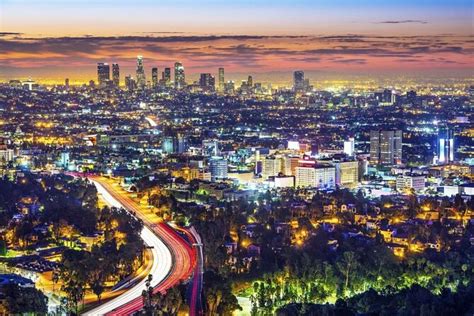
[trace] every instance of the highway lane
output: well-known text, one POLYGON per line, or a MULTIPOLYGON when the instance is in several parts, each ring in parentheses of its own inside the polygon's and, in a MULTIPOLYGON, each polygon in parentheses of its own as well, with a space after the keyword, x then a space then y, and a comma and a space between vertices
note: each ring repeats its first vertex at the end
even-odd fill
MULTIPOLYGON (((146 245, 152 247, 153 262, 150 273, 153 277, 151 284, 154 288, 167 277, 172 268, 173 257, 170 251, 163 241, 148 227, 144 226, 141 235, 146 245)), ((115 309, 119 308, 138 298, 141 300, 142 291, 146 288, 145 283, 145 278, 124 293, 113 299, 85 313, 85 315, 104 315, 111 312, 115 309)), ((97 181, 91 179, 98 191, 103 197, 106 202, 112 206, 117 207, 123 207, 124 205, 107 191, 102 184, 97 181)))
MULTIPOLYGON (((143 221, 147 229, 147 233, 145 237, 150 238, 149 242, 151 243, 153 238, 153 246, 159 251, 153 258, 158 258, 157 263, 160 267, 166 266, 166 268, 156 268, 155 273, 151 272, 153 276, 152 284, 155 293, 160 292, 164 293, 169 288, 189 279, 193 271, 196 264, 197 253, 176 231, 164 223, 159 223, 156 215, 147 208, 142 206, 134 200, 129 197, 127 193, 112 181, 106 178, 94 176, 87 176, 97 186, 100 193, 111 201, 113 206, 125 208, 143 221), (165 265, 161 264, 162 257, 164 257, 165 265), (160 240, 160 244, 157 243, 156 239, 160 240)), ((101 306, 87 314, 92 316, 92 312, 98 314, 123 315, 128 315, 141 309, 143 305, 141 294, 144 287, 141 287, 138 296, 135 290, 128 295, 103 309, 99 309, 101 306)), ((138 289, 139 287, 137 286, 132 289, 138 289)))
POLYGON ((192 288, 190 302, 190 316, 203 315, 202 297, 203 277, 204 268, 203 263, 203 256, 202 241, 200 236, 195 228, 191 227, 189 231, 192 236, 194 240, 195 247, 197 247, 197 262, 193 274, 192 288))

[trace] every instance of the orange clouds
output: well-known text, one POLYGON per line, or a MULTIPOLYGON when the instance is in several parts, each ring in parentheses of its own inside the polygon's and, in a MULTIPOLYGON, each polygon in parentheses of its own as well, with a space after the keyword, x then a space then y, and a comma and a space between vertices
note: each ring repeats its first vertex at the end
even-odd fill
POLYGON ((162 67, 171 67, 175 60, 183 61, 188 73, 211 71, 218 67, 225 66, 228 73, 236 72, 259 73, 278 71, 291 71, 295 69, 352 72, 407 70, 455 69, 472 72, 472 55, 474 48, 472 36, 440 35, 414 36, 393 36, 359 35, 355 34, 328 36, 307 35, 301 36, 267 36, 245 35, 201 36, 181 34, 170 36, 106 36, 29 38, 25 35, 13 34, 3 34, 0 38, 0 71, 5 78, 31 74, 47 76, 47 73, 72 77, 95 78, 95 64, 100 61, 117 62, 121 65, 122 74, 134 72, 135 55, 144 55, 147 69, 155 66, 162 67))

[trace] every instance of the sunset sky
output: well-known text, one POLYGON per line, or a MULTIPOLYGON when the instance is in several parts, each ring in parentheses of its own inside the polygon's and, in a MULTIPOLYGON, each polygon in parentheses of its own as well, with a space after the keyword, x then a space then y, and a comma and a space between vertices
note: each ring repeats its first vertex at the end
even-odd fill
POLYGON ((183 61, 187 73, 216 72, 218 67, 225 67, 226 73, 279 74, 299 69, 311 72, 342 74, 390 74, 409 73, 471 76, 474 68, 473 10, 471 0, 431 1, 326 0, 254 1, 131 0, 127 1, 112 0, 92 1, 85 0, 49 1, 0 0, 0 80, 30 77, 38 79, 61 79, 67 77, 77 81, 96 79, 96 62, 119 62, 123 75, 134 72, 135 55, 144 55, 148 77, 151 67, 171 67, 175 60, 183 61))

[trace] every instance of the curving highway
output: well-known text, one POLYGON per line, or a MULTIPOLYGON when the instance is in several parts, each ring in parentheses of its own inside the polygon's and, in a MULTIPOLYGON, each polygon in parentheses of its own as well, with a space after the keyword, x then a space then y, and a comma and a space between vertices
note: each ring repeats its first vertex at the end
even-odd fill
MULTIPOLYGON (((113 181, 106 178, 91 175, 87 177, 96 185, 98 191, 110 205, 117 207, 122 207, 141 219, 145 224, 142 233, 142 238, 147 245, 152 247, 153 261, 152 268, 150 272, 153 276, 151 284, 154 288, 154 292, 163 292, 183 281, 188 280, 192 273, 196 264, 197 256, 196 250, 191 247, 176 231, 164 223, 159 223, 155 214, 132 199, 121 188, 114 185, 113 181)), ((139 310, 143 307, 142 292, 145 288, 145 280, 127 290, 125 293, 85 313, 85 315, 129 315, 139 310)))

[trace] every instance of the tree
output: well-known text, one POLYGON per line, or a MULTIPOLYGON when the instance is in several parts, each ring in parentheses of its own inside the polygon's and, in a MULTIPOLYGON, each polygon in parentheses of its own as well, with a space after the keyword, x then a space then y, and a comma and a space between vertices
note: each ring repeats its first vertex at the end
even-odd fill
POLYGON ((341 259, 337 262, 337 266, 340 272, 343 274, 344 278, 344 295, 348 295, 349 288, 350 284, 350 277, 352 273, 356 270, 358 266, 357 257, 356 253, 355 253, 351 251, 348 251, 344 252, 341 259))
POLYGON ((46 296, 40 291, 34 288, 26 287, 21 287, 15 284, 9 284, 4 287, 4 293, 6 298, 6 302, 7 308, 10 314, 16 314, 33 313, 37 315, 46 315, 47 311, 47 304, 48 300, 46 296))

